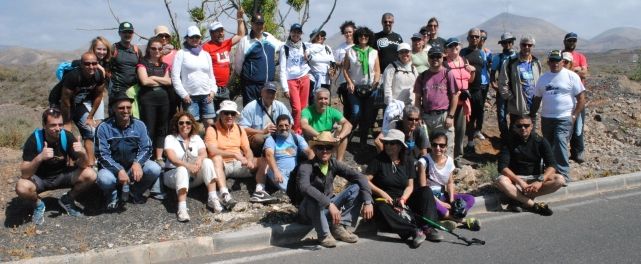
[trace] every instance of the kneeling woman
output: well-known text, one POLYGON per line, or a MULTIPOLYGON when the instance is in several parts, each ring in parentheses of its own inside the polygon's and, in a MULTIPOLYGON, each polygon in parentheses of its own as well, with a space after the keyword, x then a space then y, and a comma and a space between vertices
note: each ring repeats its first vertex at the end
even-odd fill
POLYGON ((456 193, 454 182, 454 177, 452 177, 452 173, 455 168, 453 158, 446 155, 448 139, 445 133, 440 131, 436 131, 430 135, 431 145, 431 150, 430 154, 423 157, 418 161, 419 181, 420 187, 429 186, 435 196, 436 202, 436 208, 441 219, 455 221, 456 223, 446 221, 443 223, 447 228, 452 229, 456 227, 457 223, 463 223, 468 229, 476 231, 480 229, 480 222, 474 218, 464 218, 465 214, 474 205, 475 199, 471 194, 456 193))
MULTIPOLYGON (((177 215, 178 221, 185 222, 190 220, 186 204, 187 195, 188 189, 202 184, 206 184, 209 195, 207 205, 216 212, 221 212, 223 208, 216 192, 216 175, 213 162, 207 158, 206 148, 204 143, 198 134, 198 125, 192 115, 186 112, 179 112, 172 118, 170 126, 170 135, 166 136, 164 144, 165 148, 165 152, 169 161, 166 166, 173 169, 165 172, 164 178, 164 184, 171 188, 175 188, 177 193, 178 206, 177 215)), ((223 203, 229 208, 235 204, 225 185, 222 183, 220 187, 223 198, 223 203)))
POLYGON ((415 160, 411 155, 404 155, 408 148, 405 144, 405 134, 398 129, 390 129, 382 140, 385 149, 373 160, 369 164, 366 171, 375 200, 375 217, 378 228, 382 230, 387 230, 397 233, 403 240, 413 236, 413 246, 418 247, 426 238, 433 241, 439 241, 443 238, 436 230, 428 226, 427 222, 422 217, 432 220, 437 220, 434 198, 429 188, 425 187, 414 189, 414 181, 416 177, 415 160), (407 204, 412 212, 403 211, 407 204))

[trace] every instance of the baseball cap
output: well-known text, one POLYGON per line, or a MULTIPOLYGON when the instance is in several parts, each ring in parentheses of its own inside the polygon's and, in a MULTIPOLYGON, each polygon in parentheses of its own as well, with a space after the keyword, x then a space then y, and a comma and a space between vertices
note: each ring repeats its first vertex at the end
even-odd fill
POLYGON ((561 51, 557 50, 551 50, 553 51, 549 52, 548 57, 549 60, 555 60, 559 61, 562 60, 563 57, 561 51))
POLYGON ((325 37, 326 36, 326 32, 324 30, 320 30, 320 32, 318 29, 314 29, 316 30, 313 30, 309 37, 312 38, 318 31, 318 33, 321 37, 325 37))
POLYGON ((500 44, 504 42, 512 41, 516 39, 510 32, 506 32, 502 34, 499 42, 497 43, 500 44))
POLYGON ((160 25, 154 29, 154 36, 157 36, 163 34, 171 35, 168 28, 166 26, 160 25))
POLYGON ((275 92, 277 91, 277 88, 275 84, 271 82, 267 82, 267 84, 266 82, 262 88, 263 89, 271 90, 275 92))
POLYGON ((411 46, 407 43, 402 43, 398 45, 397 52, 399 52, 403 50, 406 50, 411 51, 411 46))
POLYGON ((133 25, 129 22, 123 22, 121 23, 120 23, 118 31, 121 32, 133 32, 134 30, 134 29, 133 25))
POLYGON ((264 17, 260 14, 257 14, 253 16, 251 20, 252 23, 265 23, 264 17))
POLYGON ((422 39, 423 37, 424 36, 420 33, 414 33, 411 38, 412 40, 417 39, 422 39))
POLYGON ((573 60, 573 56, 571 52, 563 52, 562 55, 563 60, 566 60, 572 62, 573 60))
POLYGON ((214 21, 213 23, 209 24, 208 29, 210 31, 216 31, 218 29, 223 28, 222 22, 221 24, 219 21, 214 21))
POLYGON ((576 33, 572 32, 568 33, 567 33, 564 38, 564 40, 573 39, 577 39, 578 37, 578 35, 576 33))
POLYGON ((520 43, 523 44, 530 44, 535 45, 535 39, 530 35, 525 35, 527 36, 523 36, 520 40, 520 43))
POLYGON ((186 37, 197 36, 202 36, 200 32, 200 30, 197 26, 193 25, 187 28, 187 32, 186 37))
POLYGON ((460 40, 459 42, 458 38, 453 37, 446 39, 446 45, 444 46, 449 47, 453 44, 456 43, 456 44, 460 44, 460 40))
POLYGON ((291 31, 295 31, 297 30, 302 32, 302 25, 298 23, 293 23, 295 24, 292 24, 290 28, 290 33, 291 31))
POLYGON ((435 55, 442 55, 444 53, 443 48, 439 45, 434 45, 429 49, 428 54, 428 56, 435 55))

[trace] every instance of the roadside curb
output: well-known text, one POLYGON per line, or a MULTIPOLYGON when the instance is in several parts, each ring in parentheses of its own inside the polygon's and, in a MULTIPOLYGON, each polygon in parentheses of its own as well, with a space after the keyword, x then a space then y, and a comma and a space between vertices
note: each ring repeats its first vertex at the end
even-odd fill
MULTIPOLYGON (((94 264, 111 263, 147 263, 170 262, 195 257, 214 255, 225 253, 250 251, 268 248, 272 246, 283 246, 295 244, 310 239, 315 236, 315 232, 311 226, 294 223, 295 224, 265 226, 261 225, 252 226, 241 230, 217 233, 207 237, 198 237, 180 240, 162 242, 105 250, 54 256, 42 257, 11 262, 15 264, 30 263, 39 263, 43 264, 56 263, 90 263, 94 264)), ((641 172, 626 174, 571 183, 554 193, 541 197, 541 201, 552 202, 581 197, 593 194, 641 187, 641 172)), ((498 210, 501 206, 502 194, 491 194, 477 198, 474 206, 468 214, 479 214, 498 210)), ((376 229, 372 222, 363 221, 359 218, 355 232, 362 235, 375 233, 376 229)))

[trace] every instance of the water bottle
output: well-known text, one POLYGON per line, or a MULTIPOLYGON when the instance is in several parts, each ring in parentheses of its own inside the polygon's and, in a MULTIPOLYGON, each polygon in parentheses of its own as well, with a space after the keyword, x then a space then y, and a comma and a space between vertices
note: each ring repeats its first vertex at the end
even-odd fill
POLYGON ((129 200, 130 192, 130 186, 127 182, 126 184, 123 184, 122 189, 121 195, 121 199, 123 202, 127 202, 129 200))

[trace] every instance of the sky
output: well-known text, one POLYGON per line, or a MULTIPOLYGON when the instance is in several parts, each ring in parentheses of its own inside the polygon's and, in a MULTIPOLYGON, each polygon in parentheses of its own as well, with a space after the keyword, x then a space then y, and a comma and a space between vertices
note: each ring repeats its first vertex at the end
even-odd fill
MULTIPOLYGON (((339 31, 338 27, 344 20, 353 20, 358 25, 369 26, 374 32, 381 31, 380 21, 382 13, 389 12, 395 15, 394 31, 398 32, 406 40, 434 15, 440 20, 439 34, 445 38, 462 34, 471 28, 503 12, 524 16, 537 17, 552 23, 567 31, 577 32, 581 38, 589 39, 611 28, 625 26, 641 28, 641 21, 638 17, 638 13, 641 8, 641 1, 635 0, 604 1, 600 0, 570 0, 566 1, 550 0, 530 1, 504 0, 484 0, 480 6, 478 1, 463 1, 445 0, 441 1, 417 0, 337 0, 337 8, 324 28, 330 36, 339 31)), ((0 45, 13 46, 20 46, 45 50, 69 51, 88 48, 90 40, 100 34, 112 41, 118 41, 117 22, 111 14, 106 0, 22 0, 18 1, 0 0, 0 45)), ((137 33, 146 36, 152 35, 154 27, 161 24, 169 25, 169 19, 163 0, 111 0, 111 7, 121 21, 128 21, 133 24, 137 33)), ((310 18, 304 26, 305 33, 309 33, 326 19, 334 0, 310 0, 310 18)), ((177 23, 182 35, 190 24, 194 24, 187 19, 187 8, 199 4, 200 0, 171 0, 171 6, 177 15, 177 23)), ((220 19, 228 30, 235 31, 235 23, 227 19, 220 19)), ((293 11, 288 17, 285 24, 290 25, 298 19, 298 15, 293 11)), ((145 44, 143 40, 137 40, 141 44, 145 44)))

